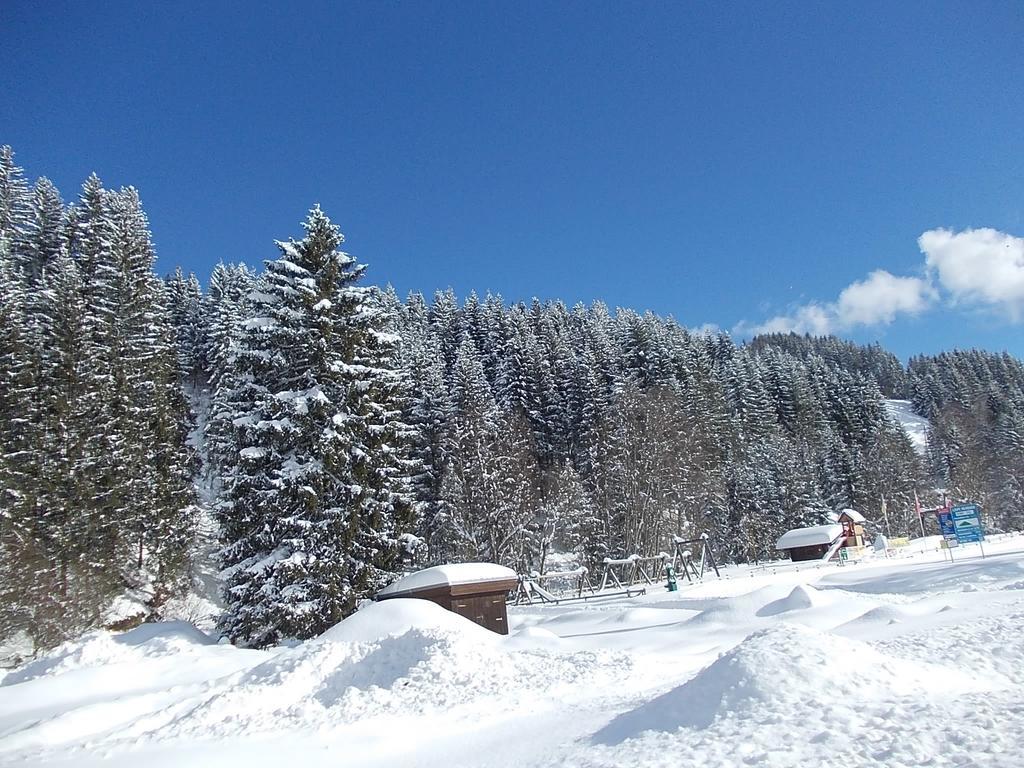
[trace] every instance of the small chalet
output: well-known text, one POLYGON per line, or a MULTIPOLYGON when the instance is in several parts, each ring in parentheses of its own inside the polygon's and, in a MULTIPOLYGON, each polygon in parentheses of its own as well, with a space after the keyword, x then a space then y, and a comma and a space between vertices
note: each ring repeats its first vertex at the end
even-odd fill
POLYGON ((491 563, 465 563, 445 565, 429 568, 410 574, 380 591, 374 598, 379 601, 394 598, 416 598, 429 600, 484 627, 500 634, 508 634, 506 599, 507 593, 517 587, 518 577, 511 569, 491 563))
POLYGON ((830 559, 845 542, 844 528, 840 523, 794 529, 786 532, 776 543, 776 549, 788 553, 792 561, 802 561, 830 559))

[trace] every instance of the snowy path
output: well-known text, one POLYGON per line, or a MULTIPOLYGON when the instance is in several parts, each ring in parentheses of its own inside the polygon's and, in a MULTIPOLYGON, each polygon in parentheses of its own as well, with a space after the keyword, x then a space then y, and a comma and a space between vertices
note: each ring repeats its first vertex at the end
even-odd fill
POLYGON ((513 635, 502 639, 422 601, 394 601, 373 606, 314 641, 274 651, 248 651, 217 644, 184 624, 148 625, 128 634, 95 633, 0 679, 0 766, 281 766, 663 766, 694 765, 1019 766, 1024 762, 1024 536, 986 544, 987 559, 968 546, 951 565, 938 552, 838 567, 726 568, 723 579, 635 598, 573 605, 512 608, 513 635))

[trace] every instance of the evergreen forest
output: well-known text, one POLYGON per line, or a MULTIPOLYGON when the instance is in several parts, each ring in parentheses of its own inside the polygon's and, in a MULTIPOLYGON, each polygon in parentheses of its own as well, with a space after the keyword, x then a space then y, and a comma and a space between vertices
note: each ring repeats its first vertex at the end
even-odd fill
POLYGON ((1024 527, 1024 364, 1010 355, 970 349, 901 361, 877 344, 863 346, 836 338, 772 333, 739 345, 725 333, 692 332, 670 318, 601 304, 567 306, 559 301, 506 302, 498 295, 398 295, 346 250, 340 229, 315 205, 295 231, 269 246, 261 266, 218 263, 205 286, 192 274, 156 275, 154 245, 139 194, 134 188, 109 189, 93 174, 69 203, 45 176, 31 182, 5 146, 0 158, 0 637, 23 636, 41 650, 111 621, 126 594, 145 607, 126 621, 166 619, 175 598, 193 589, 202 531, 213 532, 224 607, 218 630, 233 642, 260 647, 323 632, 406 569, 447 562, 488 561, 539 572, 554 553, 570 553, 592 569, 604 559, 668 550, 672 537, 708 535, 721 562, 774 560, 776 539, 789 528, 826 522, 830 513, 850 506, 880 524, 893 536, 919 535, 915 493, 926 508, 948 497, 981 503, 986 525, 993 532, 1024 527), (931 424, 925 451, 917 450, 885 408, 885 399, 907 399, 931 424))

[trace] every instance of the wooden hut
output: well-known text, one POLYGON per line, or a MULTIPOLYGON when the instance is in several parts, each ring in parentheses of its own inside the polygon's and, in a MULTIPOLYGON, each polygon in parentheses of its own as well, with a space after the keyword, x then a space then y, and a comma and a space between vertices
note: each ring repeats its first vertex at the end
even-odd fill
POLYGON ((776 542, 776 549, 788 553, 792 561, 804 561, 826 559, 832 558, 845 541, 843 525, 837 523, 789 530, 776 542))
POLYGON ((376 595, 376 601, 394 598, 415 598, 429 600, 484 627, 500 634, 508 634, 506 599, 508 592, 515 589, 518 583, 518 578, 515 572, 508 568, 490 563, 464 563, 432 567, 411 574, 388 586, 376 595))

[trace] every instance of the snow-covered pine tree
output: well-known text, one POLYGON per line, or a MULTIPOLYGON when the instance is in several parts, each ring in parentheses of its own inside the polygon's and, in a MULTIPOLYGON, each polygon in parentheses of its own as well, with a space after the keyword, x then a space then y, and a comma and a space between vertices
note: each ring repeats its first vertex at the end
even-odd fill
POLYGON ((355 420, 355 442, 351 448, 354 477, 361 490, 358 513, 360 522, 350 555, 362 597, 377 591, 391 581, 400 564, 402 549, 395 546, 399 535, 416 531, 418 510, 411 493, 411 478, 419 472, 419 461, 411 454, 412 446, 418 442, 416 425, 407 421, 404 416, 410 395, 411 379, 400 363, 397 318, 384 293, 375 288, 352 285, 341 296, 349 306, 342 338, 350 340, 344 354, 351 362, 348 368, 349 394, 348 411, 355 420))
POLYGON ((446 372, 451 372, 454 365, 456 354, 464 334, 457 300, 453 291, 449 289, 443 292, 435 292, 429 314, 430 323, 436 334, 440 344, 446 372))
POLYGON ((90 453, 96 430, 95 400, 89 396, 97 385, 89 346, 86 342, 88 308, 83 282, 76 262, 64 252, 44 271, 40 323, 42 370, 48 384, 41 394, 44 427, 37 467, 39 491, 31 549, 37 559, 36 583, 39 589, 31 631, 40 646, 49 647, 95 624, 102 606, 117 587, 120 570, 101 554, 108 551, 107 547, 92 551, 99 538, 106 542, 106 528, 92 501, 95 495, 93 480, 84 469, 94 460, 90 453))
POLYGON ((421 508, 416 534, 426 542, 431 563, 449 562, 451 550, 444 533, 451 528, 445 519, 441 501, 441 483, 449 461, 447 429, 453 415, 450 395, 444 378, 444 364, 436 338, 430 333, 419 347, 411 351, 407 366, 411 392, 407 407, 407 421, 416 428, 411 454, 417 462, 417 468, 411 480, 413 495, 421 508))
POLYGON ((10 240, 0 235, 0 638, 8 637, 30 626, 31 598, 30 587, 35 582, 36 554, 29 545, 33 538, 35 501, 38 491, 36 474, 38 451, 34 409, 38 385, 33 364, 38 341, 32 338, 25 310, 25 293, 21 275, 10 253, 10 240))
POLYGON ((225 264, 221 261, 213 269, 204 302, 205 332, 202 356, 205 361, 210 382, 215 388, 220 385, 221 379, 233 368, 243 329, 243 321, 249 315, 251 294, 255 286, 255 279, 245 265, 225 264))
POLYGON ((278 243, 281 258, 267 262, 238 353, 239 374, 234 395, 238 463, 228 479, 228 503, 220 510, 225 537, 224 560, 230 574, 222 630, 236 642, 262 647, 289 637, 307 638, 317 634, 353 611, 358 601, 380 587, 398 561, 398 527, 407 515, 403 494, 401 428, 391 421, 398 408, 390 401, 398 384, 387 367, 387 347, 394 341, 379 325, 381 318, 371 293, 355 285, 365 269, 339 248, 344 237, 317 206, 304 222, 305 238, 278 243))
POLYGON ((457 416, 452 420, 447 451, 449 459, 442 481, 440 510, 446 526, 434 535, 443 540, 446 551, 456 559, 495 562, 517 568, 523 567, 529 542, 529 525, 535 514, 540 475, 526 421, 520 412, 504 411, 496 405, 474 343, 467 335, 459 346, 453 373, 453 399, 457 416))
POLYGON ((204 356, 205 325, 202 309, 202 291, 195 274, 191 273, 186 277, 180 267, 165 280, 167 293, 168 307, 176 339, 179 373, 182 382, 194 389, 198 387, 206 367, 204 356))
POLYGON ((202 347, 202 357, 205 363, 205 376, 211 390, 208 420, 205 429, 206 456, 214 494, 218 497, 222 490, 220 469, 233 466, 237 459, 234 419, 236 411, 252 407, 248 398, 241 403, 231 402, 242 394, 241 372, 237 359, 244 331, 243 323, 250 310, 250 300, 255 284, 254 278, 245 266, 220 263, 214 267, 202 309, 205 332, 202 347))
POLYGON ((23 270, 25 254, 28 250, 26 241, 31 229, 32 212, 31 207, 31 198, 23 170, 15 164, 13 150, 9 145, 2 145, 0 149, 0 242, 6 242, 7 257, 14 261, 14 268, 23 270))
POLYGON ((115 560, 117 507, 123 488, 119 483, 123 461, 134 461, 131 447, 120 442, 117 431, 110 428, 115 421, 115 369, 117 353, 116 324, 120 275, 113 251, 113 214, 111 208, 111 193, 104 189, 98 177, 93 173, 83 185, 78 203, 69 212, 69 247, 76 264, 84 300, 82 336, 79 341, 84 359, 80 372, 82 384, 77 394, 85 416, 77 428, 74 439, 82 444, 76 459, 76 478, 81 483, 84 508, 92 518, 85 533, 97 555, 97 571, 119 572, 109 567, 115 560))
POLYGON ((546 570, 547 556, 554 551, 571 552, 582 558, 586 557, 585 544, 591 530, 595 530, 598 525, 589 496, 570 463, 566 462, 544 474, 537 504, 537 513, 530 526, 530 548, 527 559, 528 567, 542 573, 546 570))
POLYGON ((197 460, 187 445, 192 419, 180 376, 178 345, 168 306, 169 301, 162 283, 154 279, 151 354, 147 367, 151 386, 152 399, 147 428, 151 438, 145 447, 148 469, 143 475, 143 483, 152 508, 143 538, 155 584, 152 608, 159 608, 165 598, 181 593, 188 588, 189 552, 195 532, 197 508, 196 490, 192 482, 197 460))
POLYGON ((43 273, 53 262, 65 247, 66 229, 66 211, 59 192, 50 180, 45 177, 40 177, 33 188, 31 204, 32 215, 26 251, 23 257, 23 267, 30 285, 38 286, 43 273))
POLYGON ((34 362, 38 347, 31 331, 32 327, 26 308, 26 292, 23 277, 10 253, 8 240, 0 238, 0 415, 0 521, 0 525, 19 514, 33 483, 33 453, 32 436, 27 426, 33 421, 32 406, 38 384, 34 362))

